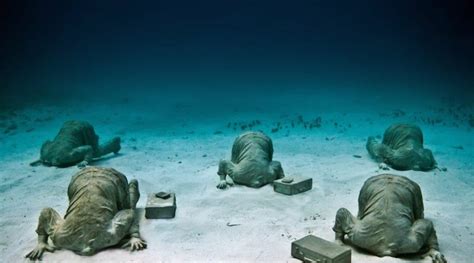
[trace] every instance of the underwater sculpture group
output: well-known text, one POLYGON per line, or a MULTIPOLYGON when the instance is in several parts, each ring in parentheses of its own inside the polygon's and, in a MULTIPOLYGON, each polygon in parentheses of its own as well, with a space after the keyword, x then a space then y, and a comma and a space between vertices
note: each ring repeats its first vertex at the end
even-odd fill
MULTIPOLYGON (((68 188, 69 206, 63 220, 53 208, 44 208, 40 215, 37 230, 38 244, 26 257, 32 260, 40 259, 45 251, 53 252, 57 248, 69 249, 81 255, 91 255, 104 248, 120 245, 131 250, 140 250, 146 248, 146 242, 140 238, 137 216, 135 210, 139 197, 138 181, 133 180, 128 184, 126 176, 111 168, 86 167, 93 159, 112 152, 117 153, 120 149, 120 137, 100 146, 97 137, 92 126, 86 122, 70 121, 65 123, 53 142, 48 141, 42 146, 40 159, 31 165, 43 164, 62 167, 76 164, 83 169, 73 176, 68 188), (48 237, 52 242, 54 246, 48 245, 48 237)), ((420 186, 406 177, 390 174, 384 174, 368 178, 359 193, 359 212, 356 218, 347 209, 342 208, 337 211, 334 229, 337 244, 343 244, 345 235, 354 246, 361 247, 378 256, 396 256, 402 254, 420 253, 424 252, 432 258, 433 262, 442 263, 447 262, 444 256, 440 253, 436 233, 432 222, 423 218, 423 201, 420 186)), ((218 174, 220 181, 216 188, 223 189, 234 182, 251 187, 261 187, 285 176, 280 162, 273 160, 273 142, 268 136, 260 132, 247 132, 237 137, 232 147, 231 160, 220 160, 218 174), (228 175, 233 182, 226 181, 228 175)), ((395 169, 404 170, 410 169, 426 171, 436 167, 436 163, 430 150, 423 148, 423 137, 419 127, 407 124, 391 125, 386 131, 381 144, 377 143, 373 137, 368 137, 367 146, 370 155, 378 162, 385 163, 395 169)))

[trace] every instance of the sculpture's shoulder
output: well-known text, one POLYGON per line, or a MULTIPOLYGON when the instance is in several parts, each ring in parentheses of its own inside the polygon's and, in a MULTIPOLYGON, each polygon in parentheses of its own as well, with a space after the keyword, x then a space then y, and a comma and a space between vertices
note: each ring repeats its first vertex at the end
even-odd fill
POLYGON ((263 132, 255 131, 249 131, 241 134, 236 138, 236 142, 238 141, 247 140, 245 141, 258 140, 264 140, 271 141, 270 137, 269 137, 265 134, 263 132))
POLYGON ((89 122, 83 121, 74 120, 71 120, 64 122, 62 127, 59 133, 68 133, 72 134, 78 131, 90 130, 91 128, 93 131, 93 127, 89 122))
POLYGON ((116 170, 112 168, 100 167, 93 166, 89 166, 82 169, 73 176, 70 183, 70 186, 75 184, 78 180, 86 180, 90 183, 96 181, 112 181, 117 183, 121 187, 128 184, 128 181, 125 175, 116 170))
POLYGON ((419 185, 407 177, 399 175, 389 174, 380 174, 371 177, 366 180, 364 184, 365 185, 369 186, 370 185, 377 185, 380 187, 387 186, 385 185, 394 184, 402 186, 400 187, 413 186, 417 186, 419 185))

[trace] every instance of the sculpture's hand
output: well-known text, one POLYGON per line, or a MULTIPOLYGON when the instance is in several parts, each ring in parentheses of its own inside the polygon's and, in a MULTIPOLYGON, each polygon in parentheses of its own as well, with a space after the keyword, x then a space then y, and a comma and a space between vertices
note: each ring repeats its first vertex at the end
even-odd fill
POLYGON ((339 232, 336 232, 335 235, 335 243, 339 245, 343 246, 345 245, 343 241, 344 239, 344 234, 339 232))
POLYGON ((379 169, 382 170, 390 170, 389 166, 385 163, 383 162, 379 164, 379 169))
POLYGON ((139 238, 135 237, 131 237, 122 247, 122 248, 126 248, 129 247, 130 251, 136 251, 144 249, 147 247, 147 243, 143 240, 139 238))
POLYGON ((429 252, 424 255, 425 256, 430 256, 432 258, 432 262, 435 263, 447 263, 447 261, 445 257, 438 251, 434 249, 430 249, 429 252))
POLYGON ((77 166, 79 169, 83 169, 83 168, 87 167, 88 163, 88 162, 84 160, 85 161, 80 162, 77 166))
POLYGON ((45 251, 54 252, 54 247, 47 245, 49 244, 43 243, 39 243, 34 249, 25 256, 25 258, 29 258, 31 260, 39 260, 43 257, 42 256, 45 251))
POLYGON ((226 180, 221 180, 217 186, 218 189, 223 189, 227 188, 227 184, 226 180))

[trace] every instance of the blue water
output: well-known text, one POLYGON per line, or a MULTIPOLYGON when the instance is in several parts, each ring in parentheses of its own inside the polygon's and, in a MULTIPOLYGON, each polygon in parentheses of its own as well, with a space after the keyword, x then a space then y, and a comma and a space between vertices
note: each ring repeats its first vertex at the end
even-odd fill
POLYGON ((231 96, 240 104, 250 103, 263 95, 268 101, 280 96, 300 94, 309 101, 323 94, 331 99, 343 96, 353 102, 363 99, 374 101, 381 96, 387 99, 448 100, 464 103, 473 101, 474 38, 472 28, 473 10, 471 1, 457 1, 451 4, 444 1, 308 1, 245 1, 145 1, 141 3, 126 1, 89 1, 68 4, 62 1, 32 2, 5 1, 2 10, 3 28, 1 51, 2 104, 16 106, 34 103, 59 103, 71 100, 95 97, 119 100, 126 98, 179 100, 190 96, 199 105, 226 100, 231 96), (243 96, 250 91, 260 96, 243 96))

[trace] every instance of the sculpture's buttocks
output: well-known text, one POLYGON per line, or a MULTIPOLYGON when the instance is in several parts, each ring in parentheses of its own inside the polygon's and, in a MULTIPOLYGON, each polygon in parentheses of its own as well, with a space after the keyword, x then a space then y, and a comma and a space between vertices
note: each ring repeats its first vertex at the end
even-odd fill
POLYGON ((273 144, 271 138, 260 132, 246 132, 235 139, 232 149, 231 161, 222 160, 219 164, 218 174, 221 180, 217 188, 225 188, 227 185, 225 178, 228 175, 234 182, 252 187, 259 187, 272 182, 277 179, 284 177, 284 174, 280 162, 272 160, 273 156, 273 144))

